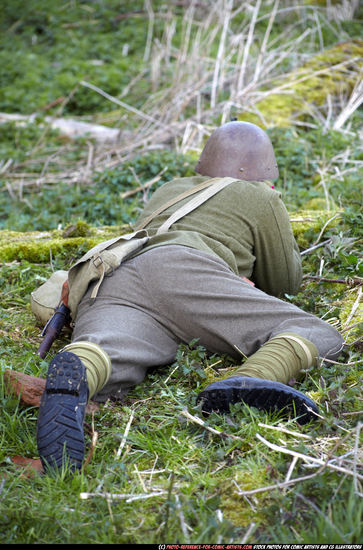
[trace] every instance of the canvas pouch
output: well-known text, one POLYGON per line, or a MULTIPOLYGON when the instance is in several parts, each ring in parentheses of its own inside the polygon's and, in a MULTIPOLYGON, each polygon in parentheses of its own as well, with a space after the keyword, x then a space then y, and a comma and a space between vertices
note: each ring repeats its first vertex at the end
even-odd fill
POLYGON ((63 284, 68 278, 68 271, 62 270, 55 271, 45 283, 31 293, 31 305, 32 311, 36 318, 44 325, 45 325, 54 313, 59 304, 63 284))
POLYGON ((72 265, 69 271, 57 271, 42 285, 31 294, 31 307, 36 318, 44 324, 49 320, 60 303, 63 284, 68 280, 69 289, 68 302, 72 319, 75 319, 79 303, 86 292, 91 282, 98 281, 93 290, 92 298, 96 297, 98 289, 102 282, 104 277, 119 267, 121 263, 139 251, 149 239, 146 229, 135 232, 123 235, 98 244, 81 257, 76 263, 72 265))
POLYGON ((101 243, 97 245, 88 252, 70 268, 68 275, 69 288, 68 307, 70 308, 72 319, 76 316, 78 305, 86 292, 90 283, 94 281, 98 281, 91 294, 91 298, 95 299, 99 288, 103 280, 105 275, 108 275, 134 254, 141 250, 148 240, 149 236, 146 230, 141 230, 135 232, 120 236, 101 243))

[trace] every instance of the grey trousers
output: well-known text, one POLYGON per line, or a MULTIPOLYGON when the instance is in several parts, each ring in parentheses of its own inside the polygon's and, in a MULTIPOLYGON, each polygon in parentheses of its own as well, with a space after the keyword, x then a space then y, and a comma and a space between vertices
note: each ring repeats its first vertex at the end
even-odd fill
POLYGON ((342 348, 343 340, 339 333, 329 324, 289 303, 271 296, 257 289, 234 274, 225 262, 214 256, 188 247, 172 245, 155 248, 127 261, 102 283, 96 300, 92 305, 89 298, 91 287, 80 304, 73 335, 73 342, 88 341, 98 344, 110 355, 112 367, 112 374, 107 384, 94 399, 103 401, 112 395, 120 397, 131 387, 141 382, 150 367, 166 365, 174 361, 178 346, 195 338, 211 353, 226 354, 241 360, 239 349, 248 357, 255 352, 272 337, 287 331, 301 335, 315 344, 321 357, 334 358, 342 348))

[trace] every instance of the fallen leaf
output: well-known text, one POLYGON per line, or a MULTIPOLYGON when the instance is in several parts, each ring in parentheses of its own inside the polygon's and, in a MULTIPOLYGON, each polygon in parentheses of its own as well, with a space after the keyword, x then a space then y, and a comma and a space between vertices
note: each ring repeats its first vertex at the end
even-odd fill
POLYGON ((40 459, 34 459, 23 457, 18 455, 10 458, 13 463, 14 463, 16 467, 23 468, 25 477, 32 477, 38 472, 43 473, 44 471, 43 466, 40 459))

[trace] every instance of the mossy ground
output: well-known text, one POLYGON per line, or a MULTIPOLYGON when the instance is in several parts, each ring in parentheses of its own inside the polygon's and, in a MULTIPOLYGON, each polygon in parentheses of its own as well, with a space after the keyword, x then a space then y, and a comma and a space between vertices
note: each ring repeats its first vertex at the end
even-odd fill
MULTIPOLYGON (((258 106, 265 118, 279 123, 269 130, 281 174, 277 184, 292 219, 293 230, 302 249, 330 241, 303 257, 304 278, 300 293, 284 298, 334 324, 349 341, 338 361, 307 370, 298 387, 319 402, 322 419, 310 426, 301 427, 296 423, 235 404, 229 415, 203 418, 195 400, 202 387, 235 367, 230 357, 209 356, 197 341, 180 347, 174 364, 151 372, 143 383, 131 391, 123 404, 108 402, 86 420, 86 448, 98 434, 94 455, 85 470, 70 479, 66 471, 55 476, 29 475, 12 462, 14 455, 37 458, 36 437, 37 408, 24 406, 1 385, 0 448, 0 540, 5 543, 242 543, 360 543, 362 539, 362 515, 360 457, 361 380, 362 376, 360 309, 354 309, 361 286, 351 286, 352 280, 362 276, 362 154, 359 132, 363 116, 356 110, 341 130, 331 128, 327 95, 336 97, 330 70, 300 82, 293 105, 289 94, 278 96, 283 103, 258 106), (294 459, 293 452, 310 457, 294 459), (286 481, 305 478, 289 485, 286 481)), ((145 151, 141 145, 130 158, 123 151, 107 150, 86 137, 75 141, 35 125, 20 126, 10 123, 1 126, 0 162, 0 373, 8 368, 44 378, 48 364, 35 355, 42 338, 30 308, 30 293, 56 269, 65 269, 92 244, 130 229, 150 191, 137 189, 156 177, 150 192, 172 177, 192 175, 197 151, 175 152, 176 139, 166 139, 158 148, 145 151)), ((154 91, 166 99, 179 52, 193 52, 191 46, 210 11, 174 3, 170 8, 176 26, 170 50, 170 63, 160 63, 160 82, 155 81, 155 58, 144 59, 149 20, 146 2, 88 2, 52 3, 34 0, 30 2, 6 2, 1 12, 2 38, 0 111, 31 113, 77 116, 136 131, 136 120, 78 83, 86 79, 139 109, 154 91), (139 78, 137 86, 127 88, 134 77, 139 78), (191 12, 196 17, 188 34, 191 12)), ((319 21, 307 44, 297 44, 284 63, 286 78, 273 80, 291 86, 291 78, 344 61, 357 54, 345 48, 361 47, 358 18, 347 20, 331 17, 334 7, 305 8, 290 2, 278 13, 271 32, 271 43, 285 44, 286 35, 298 39, 309 24, 319 21)), ((208 130, 220 122, 229 75, 217 95, 218 110, 199 120, 194 103, 180 113, 178 125, 188 116, 208 130)), ((152 2, 155 18, 153 45, 166 44, 173 21, 164 3, 152 2)), ((274 3, 262 2, 250 53, 253 67, 267 29, 274 3)), ((228 34, 238 43, 248 35, 252 14, 250 8, 236 13, 228 34)), ((221 26, 207 54, 212 75, 200 92, 201 103, 209 101, 213 84, 214 57, 218 55, 221 26)), ((339 90, 351 91, 355 66, 339 81, 339 90)), ((71 339, 66 330, 52 347, 50 357, 71 339)), ((338 101, 332 106, 332 119, 341 112, 338 101)), ((165 100, 164 111, 175 109, 175 104, 165 100)), ((234 105, 238 115, 244 107, 234 105)))
POLYGON ((46 263, 50 261, 52 257, 79 258, 82 251, 86 251, 101 242, 128 232, 129 226, 118 226, 94 228, 89 227, 85 222, 78 222, 75 224, 69 225, 63 230, 57 230, 37 232, 27 232, 27 233, 5 230, 0 232, 0 255, 3 261, 8 262, 15 260, 26 260, 32 263, 46 263))
POLYGON ((262 126, 269 126, 289 127, 293 123, 306 121, 311 123, 316 117, 316 111, 322 110, 326 117, 327 97, 333 103, 344 97, 349 98, 362 71, 363 47, 363 41, 353 40, 340 43, 314 56, 302 66, 269 85, 267 97, 257 102, 256 109, 262 116, 244 112, 239 115, 240 119, 249 121, 262 126))

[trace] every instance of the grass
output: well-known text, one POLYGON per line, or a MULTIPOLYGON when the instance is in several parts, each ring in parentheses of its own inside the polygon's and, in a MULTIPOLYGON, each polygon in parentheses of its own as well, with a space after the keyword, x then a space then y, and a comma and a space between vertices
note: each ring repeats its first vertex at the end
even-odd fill
MULTIPOLYGON (((298 387, 319 403, 322 419, 307 427, 236 404, 229 415, 203 417, 195 401, 200 390, 221 373, 234 369, 229 357, 209 356, 196 340, 180 347, 174 364, 152 371, 143 383, 131 391, 123 403, 108 402, 86 418, 86 444, 93 453, 85 469, 71 478, 65 470, 47 477, 15 465, 14 457, 37 458, 36 437, 37 408, 25 406, 5 389, 1 375, 0 458, 0 542, 5 543, 99 543, 130 544, 157 543, 326 543, 359 544, 362 539, 362 480, 361 461, 362 375, 360 309, 355 307, 361 289, 362 265, 361 167, 363 162, 359 131, 363 117, 339 88, 324 96, 321 101, 297 109, 287 127, 276 127, 263 112, 281 170, 278 185, 293 220, 294 231, 302 250, 329 239, 329 243, 303 256, 304 279, 300 293, 284 298, 338 326, 349 343, 338 360, 307 371, 298 387), (350 115, 342 126, 334 124, 342 113, 350 115)), ((218 1, 212 5, 151 2, 84 2, 52 3, 33 0, 26 5, 7 1, 1 14, 2 37, 0 110, 25 114, 37 113, 36 124, 2 123, 0 145, 0 228, 18 231, 48 231, 59 227, 69 238, 90 227, 131 224, 153 189, 174 177, 190 175, 201 147, 213 128, 233 116, 258 112, 260 99, 273 94, 273 85, 339 42, 362 39, 358 7, 338 3, 333 5, 257 2, 254 6, 218 1), (76 141, 44 125, 44 114, 96 122, 120 129, 120 142, 107 145, 85 136, 76 141), (85 80, 111 96, 111 100, 80 83, 85 80)), ((66 268, 84 250, 80 244, 37 263, 31 255, 0 261, 0 372, 11 369, 35 376, 44 376, 48 365, 35 354, 41 339, 30 308, 30 294, 55 269, 66 268)), ((55 354, 71 337, 65 331, 50 352, 55 354)), ((355 66, 350 68, 349 77, 358 79, 355 66)), ((288 100, 291 89, 278 98, 288 100)))

